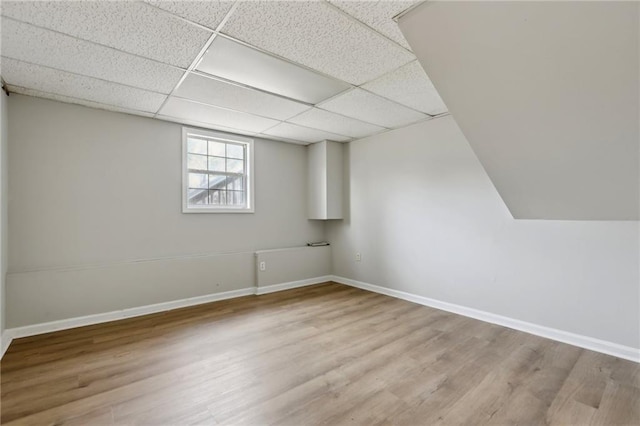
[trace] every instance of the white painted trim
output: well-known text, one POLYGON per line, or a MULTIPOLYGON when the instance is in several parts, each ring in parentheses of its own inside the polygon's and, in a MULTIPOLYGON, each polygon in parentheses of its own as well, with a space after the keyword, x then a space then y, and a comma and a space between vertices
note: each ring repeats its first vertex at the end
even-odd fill
POLYGON ((277 284, 266 286, 260 286, 256 287, 256 294, 259 295, 282 291, 301 287, 323 283, 325 282, 332 281, 334 277, 330 275, 302 280, 294 281, 285 283, 277 284))
POLYGON ((25 337, 101 323, 140 316, 208 303, 256 294, 258 295, 270 293, 332 281, 333 276, 328 275, 319 277, 284 283, 261 287, 252 287, 200 296, 121 310, 66 319, 8 329, 2 333, 0 359, 5 353, 13 339, 25 337))
POLYGON ((4 331, 13 339, 30 336, 79 327, 139 316, 166 311, 218 301, 240 297, 255 294, 255 287, 250 287, 241 289, 166 302, 115 311, 72 318, 14 328, 4 331))
POLYGON ((1 335, 0 340, 0 358, 1 360, 6 351, 11 343, 13 339, 11 335, 12 334, 7 331, 9 330, 5 330, 1 335))
POLYGON ((491 323, 575 346, 640 363, 640 348, 635 348, 611 342, 527 322, 463 306, 441 301, 397 290, 333 275, 330 280, 343 284, 369 291, 405 300, 449 312, 491 323))

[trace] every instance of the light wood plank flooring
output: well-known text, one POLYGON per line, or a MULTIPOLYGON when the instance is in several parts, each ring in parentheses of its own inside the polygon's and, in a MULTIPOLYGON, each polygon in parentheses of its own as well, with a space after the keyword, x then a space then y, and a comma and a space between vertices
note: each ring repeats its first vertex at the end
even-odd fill
POLYGON ((109 425, 220 424, 278 425, 353 424, 371 425, 590 424, 640 424, 640 366, 634 363, 396 299, 332 283, 261 296, 253 296, 22 339, 13 342, 1 363, 1 420, 3 424, 109 425))

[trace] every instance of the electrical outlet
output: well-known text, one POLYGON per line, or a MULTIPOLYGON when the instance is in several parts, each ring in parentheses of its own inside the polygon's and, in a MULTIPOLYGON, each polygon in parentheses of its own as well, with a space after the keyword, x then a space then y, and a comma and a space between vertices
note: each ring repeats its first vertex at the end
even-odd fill
POLYGON ((266 263, 265 261, 261 261, 259 264, 259 267, 260 271, 266 271, 266 263))
POLYGON ((355 256, 355 260, 358 262, 360 262, 362 259, 361 253, 357 252, 355 256))

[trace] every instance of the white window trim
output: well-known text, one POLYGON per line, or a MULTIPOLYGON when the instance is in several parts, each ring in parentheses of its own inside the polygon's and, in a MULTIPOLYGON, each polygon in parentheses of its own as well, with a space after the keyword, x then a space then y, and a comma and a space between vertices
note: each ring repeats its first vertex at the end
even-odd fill
POLYGON ((254 140, 240 136, 194 128, 182 127, 182 212, 185 213, 255 213, 254 190, 254 140), (231 142, 247 144, 247 192, 246 196, 247 204, 247 208, 239 208, 232 206, 218 206, 214 205, 204 206, 188 206, 188 190, 187 135, 196 135, 231 142))

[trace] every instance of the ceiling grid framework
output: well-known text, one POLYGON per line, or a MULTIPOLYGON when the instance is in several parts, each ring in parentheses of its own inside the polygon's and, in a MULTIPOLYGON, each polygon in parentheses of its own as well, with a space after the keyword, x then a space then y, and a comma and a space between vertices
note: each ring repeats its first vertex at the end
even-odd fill
POLYGON ((293 143, 308 144, 327 139, 346 142, 447 114, 447 108, 417 61, 392 18, 420 1, 311 1, 291 2, 269 1, 179 1, 146 0, 137 2, 109 1, 79 2, 37 1, 3 1, 0 5, 2 43, 0 72, 10 91, 72 103, 219 130, 293 143))

